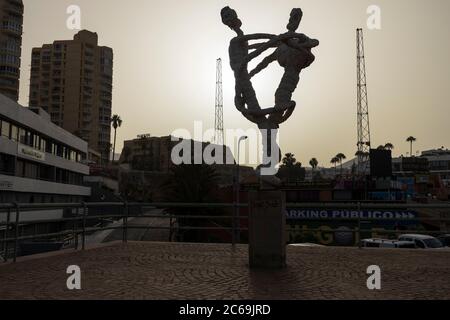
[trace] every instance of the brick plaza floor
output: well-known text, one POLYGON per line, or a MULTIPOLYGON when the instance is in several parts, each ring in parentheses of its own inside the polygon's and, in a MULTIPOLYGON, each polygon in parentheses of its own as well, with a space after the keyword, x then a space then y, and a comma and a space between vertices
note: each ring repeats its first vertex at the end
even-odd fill
POLYGON ((288 268, 278 271, 249 271, 247 264, 247 246, 239 246, 233 252, 230 245, 134 242, 126 244, 115 243, 82 251, 68 251, 21 259, 16 263, 0 264, 0 299, 281 299, 450 299, 450 251, 338 248, 288 247, 288 268), (380 265, 382 272, 382 289, 378 291, 369 291, 366 286, 366 268, 372 264, 380 265), (66 286, 67 275, 66 270, 69 265, 78 265, 82 272, 82 291, 69 291, 66 286))

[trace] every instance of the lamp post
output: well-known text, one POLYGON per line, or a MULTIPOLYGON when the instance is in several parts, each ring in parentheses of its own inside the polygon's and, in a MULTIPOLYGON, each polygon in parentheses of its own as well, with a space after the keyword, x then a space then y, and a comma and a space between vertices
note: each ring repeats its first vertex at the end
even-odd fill
POLYGON ((234 247, 236 242, 240 243, 240 235, 239 206, 240 187, 239 176, 239 172, 240 150, 240 143, 245 140, 248 139, 248 136, 243 136, 239 138, 238 143, 236 172, 235 177, 235 206, 233 224, 232 229, 233 227, 232 234, 232 244, 234 247))

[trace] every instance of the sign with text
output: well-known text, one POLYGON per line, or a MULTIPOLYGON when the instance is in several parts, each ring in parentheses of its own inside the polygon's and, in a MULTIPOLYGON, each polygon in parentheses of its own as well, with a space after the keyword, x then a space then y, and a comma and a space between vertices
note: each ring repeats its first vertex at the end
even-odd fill
POLYGON ((12 190, 13 186, 13 182, 12 181, 4 180, 0 180, 0 190, 12 190))
POLYGON ((305 209, 288 208, 286 211, 286 215, 287 219, 296 220, 310 220, 333 219, 372 219, 381 220, 400 219, 404 220, 413 219, 417 218, 417 213, 412 211, 384 210, 332 210, 309 209, 303 210, 305 209))
POLYGON ((30 158, 34 159, 32 160, 45 161, 45 153, 35 149, 31 147, 20 144, 18 144, 18 155, 20 156, 24 156, 30 158))

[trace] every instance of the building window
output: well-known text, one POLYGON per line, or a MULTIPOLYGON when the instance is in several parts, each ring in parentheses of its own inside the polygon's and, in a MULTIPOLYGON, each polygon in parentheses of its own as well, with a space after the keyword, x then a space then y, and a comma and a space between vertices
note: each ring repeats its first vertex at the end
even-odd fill
POLYGON ((63 157, 64 153, 64 147, 60 145, 57 145, 56 148, 56 155, 60 157, 63 157))
POLYGON ((46 144, 47 146, 47 141, 43 138, 41 138, 40 145, 40 150, 44 152, 46 152, 47 149, 46 144))
POLYGON ((41 164, 39 172, 41 181, 42 180, 50 181, 54 181, 55 177, 54 174, 55 172, 54 167, 45 165, 42 165, 41 164))
POLYGON ((3 136, 9 139, 10 133, 10 123, 4 120, 2 120, 1 123, 1 136, 3 136))
POLYGON ((14 141, 18 141, 18 127, 14 125, 11 125, 10 138, 10 139, 14 141))
POLYGON ((25 178, 34 179, 38 179, 38 165, 33 163, 27 162, 25 162, 24 169, 24 176, 25 178))
POLYGON ((46 142, 45 152, 50 153, 52 154, 53 152, 53 143, 49 141, 46 142))
POLYGON ((14 171, 15 161, 15 157, 10 155, 0 153, 0 172, 1 174, 14 175, 15 169, 14 171))
POLYGON ((23 144, 26 144, 27 134, 26 130, 22 128, 20 128, 19 131, 19 142, 23 144))
POLYGON ((23 161, 19 159, 18 158, 16 165, 16 176, 20 177, 24 177, 24 161, 23 161))

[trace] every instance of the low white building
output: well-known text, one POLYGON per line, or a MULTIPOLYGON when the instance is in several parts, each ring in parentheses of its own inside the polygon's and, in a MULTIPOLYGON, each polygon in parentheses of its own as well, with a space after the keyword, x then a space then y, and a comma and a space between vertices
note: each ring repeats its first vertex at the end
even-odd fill
POLYGON ((449 189, 450 187, 450 150, 442 148, 440 149, 424 151, 421 156, 428 159, 430 172, 433 173, 439 174, 442 180, 449 189))
POLYGON ((421 156, 417 157, 409 158, 405 158, 401 157, 393 159, 393 171, 397 173, 405 172, 410 171, 415 171, 408 168, 412 165, 410 165, 405 169, 405 160, 407 160, 411 163, 417 162, 420 167, 426 166, 426 171, 430 173, 439 175, 444 184, 450 189, 450 150, 442 148, 440 149, 428 150, 422 152, 421 156), (423 163, 420 163, 421 159, 423 163))
POLYGON ((50 116, 41 109, 30 109, 22 106, 0 94, 0 203, 16 202, 21 203, 59 203, 80 202, 90 195, 90 188, 83 186, 83 177, 89 174, 89 167, 83 163, 88 151, 88 143, 50 122, 50 116))

